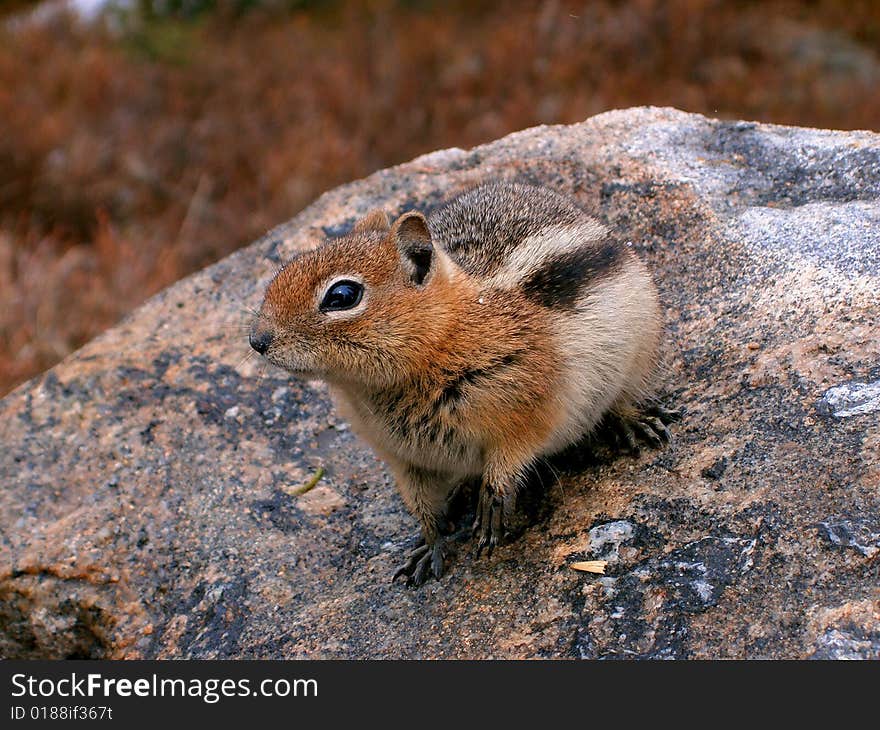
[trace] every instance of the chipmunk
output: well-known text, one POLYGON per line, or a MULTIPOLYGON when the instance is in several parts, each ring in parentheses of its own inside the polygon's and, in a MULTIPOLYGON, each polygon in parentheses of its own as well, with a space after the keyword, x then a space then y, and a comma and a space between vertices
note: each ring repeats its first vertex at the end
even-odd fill
POLYGON ((295 257, 271 281, 249 335, 250 345, 273 364, 300 376, 325 379, 341 413, 391 468, 404 502, 420 523, 423 540, 394 575, 416 585, 443 572, 448 542, 441 530, 450 496, 463 481, 480 479, 473 534, 488 554, 501 541, 518 486, 536 462, 582 440, 605 417, 613 417, 628 446, 637 448, 636 434, 656 445, 670 438, 666 425, 678 416, 652 400, 661 331, 658 298, 651 276, 629 246, 571 200, 546 188, 515 184, 489 184, 466 191, 429 214, 405 212, 393 222, 379 209, 357 222, 351 232, 295 257))

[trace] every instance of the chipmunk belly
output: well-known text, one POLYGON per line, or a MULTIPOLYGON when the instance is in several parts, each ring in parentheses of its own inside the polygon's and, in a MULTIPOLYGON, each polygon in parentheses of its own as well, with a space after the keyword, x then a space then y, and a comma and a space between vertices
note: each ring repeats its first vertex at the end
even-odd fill
POLYGON ((335 388, 333 394, 340 412, 350 421, 357 432, 382 456, 390 456, 396 460, 428 470, 442 472, 462 479, 481 474, 484 464, 482 449, 476 439, 470 438, 468 432, 457 419, 441 409, 437 409, 430 398, 414 397, 420 391, 408 389, 369 394, 361 393, 356 394, 335 388))

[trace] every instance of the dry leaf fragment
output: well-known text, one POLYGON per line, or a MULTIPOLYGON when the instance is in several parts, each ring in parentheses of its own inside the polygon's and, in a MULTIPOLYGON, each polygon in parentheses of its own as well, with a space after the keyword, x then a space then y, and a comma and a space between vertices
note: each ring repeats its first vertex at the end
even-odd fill
POLYGON ((584 561, 572 563, 570 567, 575 570, 605 575, 605 569, 607 565, 607 561, 603 560, 592 560, 590 561, 584 561))

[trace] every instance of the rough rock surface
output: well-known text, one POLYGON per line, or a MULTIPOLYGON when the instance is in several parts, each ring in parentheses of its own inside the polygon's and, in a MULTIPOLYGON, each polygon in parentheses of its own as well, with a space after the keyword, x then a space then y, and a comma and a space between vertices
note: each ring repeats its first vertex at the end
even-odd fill
POLYGON ((578 125, 529 129, 476 149, 440 151, 329 192, 301 214, 246 249, 172 287, 51 371, 16 390, 0 404, 0 655, 7 657, 717 657, 880 658, 880 402, 875 395, 880 372, 880 136, 712 120, 672 110, 649 108, 606 113, 578 125), (295 381, 248 358, 246 308, 258 306, 266 281, 287 257, 347 228, 370 208, 427 210, 464 186, 491 179, 540 182, 571 194, 630 239, 652 267, 666 308, 667 397, 689 409, 671 448, 634 457, 584 451, 560 469, 527 512, 532 526, 486 561, 464 544, 446 577, 414 591, 388 582, 415 530, 384 468, 333 414, 322 385, 295 381), (606 576, 575 572, 570 562, 601 558, 609 561, 606 576), (327 471, 317 488, 300 497, 293 492, 321 466, 327 471))

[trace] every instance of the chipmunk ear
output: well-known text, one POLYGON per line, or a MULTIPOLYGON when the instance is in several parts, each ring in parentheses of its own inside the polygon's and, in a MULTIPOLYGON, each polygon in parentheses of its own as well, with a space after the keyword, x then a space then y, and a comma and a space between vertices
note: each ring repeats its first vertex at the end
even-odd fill
POLYGON ((397 246, 404 268, 410 276, 415 284, 421 285, 429 274, 433 258, 433 246, 426 219, 421 213, 412 211, 404 214, 397 219, 391 229, 391 235, 397 246))
POLYGON ((390 221, 386 212, 381 209, 374 209, 356 223, 353 228, 353 232, 360 233, 373 230, 381 232, 387 232, 390 228, 390 221))

